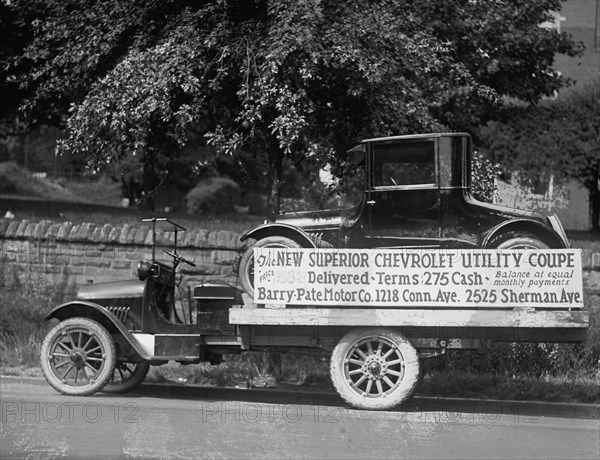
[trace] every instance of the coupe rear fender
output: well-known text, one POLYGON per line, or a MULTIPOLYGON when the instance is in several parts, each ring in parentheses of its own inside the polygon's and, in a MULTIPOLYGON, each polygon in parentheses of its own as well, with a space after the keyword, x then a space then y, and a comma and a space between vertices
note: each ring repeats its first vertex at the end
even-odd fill
POLYGON ((521 231, 530 233, 553 248, 563 248, 568 247, 558 233, 552 228, 538 221, 527 219, 516 219, 504 222, 491 229, 485 236, 482 246, 484 248, 488 248, 491 241, 497 236, 507 232, 517 232, 521 231))
POLYGON ((152 358, 141 346, 137 340, 133 335, 114 314, 95 303, 83 301, 74 301, 55 307, 45 318, 46 321, 53 319, 57 319, 61 321, 75 317, 82 317, 91 319, 99 323, 106 328, 109 333, 114 334, 120 334, 130 344, 132 348, 142 359, 147 360, 152 358))
POLYGON ((316 246, 312 238, 307 233, 300 229, 291 225, 279 223, 267 223, 248 232, 239 239, 244 242, 248 239, 253 239, 258 240, 272 236, 277 236, 286 237, 295 241, 303 247, 308 248, 315 248, 316 246))

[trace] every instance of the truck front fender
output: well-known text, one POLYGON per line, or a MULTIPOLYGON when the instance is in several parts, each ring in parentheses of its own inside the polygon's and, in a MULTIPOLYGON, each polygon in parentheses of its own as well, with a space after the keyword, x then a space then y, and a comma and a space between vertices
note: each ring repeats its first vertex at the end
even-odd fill
POLYGON ((288 224, 278 223, 267 223, 252 230, 243 235, 240 239, 242 242, 251 239, 259 240, 271 236, 279 236, 286 237, 295 241, 303 247, 306 248, 315 248, 316 246, 312 238, 305 232, 299 228, 288 224))
POLYGON ((45 320, 57 319, 61 321, 69 318, 78 317, 83 317, 91 319, 99 323, 107 329, 109 333, 113 334, 118 333, 130 344, 132 348, 142 359, 147 360, 152 358, 142 347, 135 337, 123 324, 115 315, 101 306, 95 303, 84 301, 73 301, 58 306, 53 309, 46 315, 45 320))
POLYGON ((503 233, 515 231, 514 232, 522 231, 531 233, 551 247, 560 248, 569 247, 566 246, 561 237, 554 229, 540 222, 529 219, 515 219, 503 222, 489 230, 484 239, 482 246, 484 248, 488 248, 491 241, 497 236, 503 233))

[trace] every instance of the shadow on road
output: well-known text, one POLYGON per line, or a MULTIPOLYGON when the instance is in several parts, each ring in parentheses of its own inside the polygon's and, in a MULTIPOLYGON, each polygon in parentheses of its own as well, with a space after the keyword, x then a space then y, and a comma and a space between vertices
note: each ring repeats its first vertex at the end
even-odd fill
MULTIPOLYGON (((600 405, 552 403, 523 401, 477 400, 471 399, 430 397, 423 397, 417 396, 397 408, 392 412, 433 412, 456 413, 474 413, 487 415, 494 417, 505 415, 528 417, 550 416, 576 418, 600 419, 600 405)), ((245 389, 166 384, 143 384, 135 391, 127 394, 128 397, 145 397, 149 396, 165 398, 225 400, 272 404, 293 404, 318 405, 351 408, 336 393, 311 392, 306 390, 256 389, 245 389)))

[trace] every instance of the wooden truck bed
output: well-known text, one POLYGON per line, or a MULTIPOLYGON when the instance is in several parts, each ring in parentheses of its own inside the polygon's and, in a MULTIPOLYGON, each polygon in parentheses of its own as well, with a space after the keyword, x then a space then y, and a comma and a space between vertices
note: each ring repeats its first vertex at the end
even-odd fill
POLYGON ((395 309, 329 308, 316 307, 306 308, 250 308, 241 306, 230 309, 229 322, 236 325, 305 326, 332 327, 385 326, 399 327, 419 336, 428 337, 483 337, 497 341, 526 342, 580 342, 585 340, 589 316, 588 311, 525 310, 519 309, 507 310, 478 310, 456 309, 449 310, 429 309, 395 309))

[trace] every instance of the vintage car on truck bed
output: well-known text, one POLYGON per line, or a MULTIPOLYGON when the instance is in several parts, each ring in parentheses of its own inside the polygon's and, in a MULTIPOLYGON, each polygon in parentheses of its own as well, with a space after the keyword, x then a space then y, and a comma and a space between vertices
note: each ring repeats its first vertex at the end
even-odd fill
POLYGON ((535 213, 476 201, 471 192, 472 140, 466 133, 435 133, 366 139, 350 151, 355 163, 364 165, 364 187, 358 204, 347 209, 307 211, 281 214, 275 221, 267 223, 245 234, 241 240, 255 239, 256 243, 244 254, 239 267, 240 283, 246 292, 253 296, 253 248, 258 247, 271 247, 402 248, 497 248, 502 249, 565 248, 569 246, 563 227, 556 216, 543 217, 535 213))

